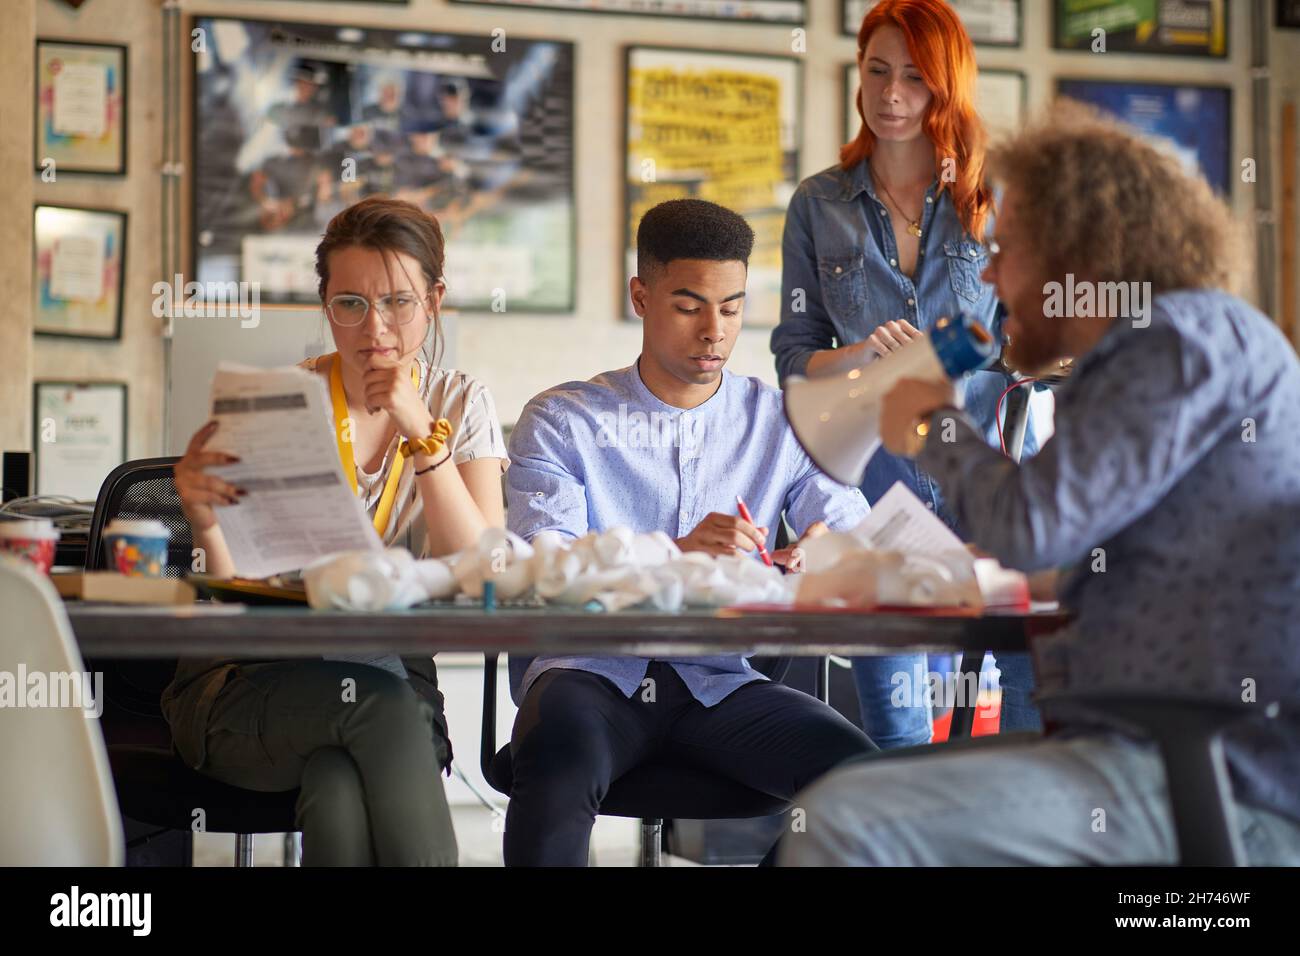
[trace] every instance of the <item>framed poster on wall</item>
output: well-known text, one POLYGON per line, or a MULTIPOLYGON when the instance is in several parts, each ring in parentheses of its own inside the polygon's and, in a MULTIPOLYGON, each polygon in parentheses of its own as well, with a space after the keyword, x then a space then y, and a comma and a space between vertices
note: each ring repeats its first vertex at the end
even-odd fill
POLYGON ((33 388, 33 435, 35 494, 67 495, 79 501, 94 501, 106 476, 127 458, 127 385, 122 382, 84 382, 37 380, 33 388))
POLYGON ((978 110, 991 137, 1017 132, 1026 122, 1028 108, 1028 81, 1025 73, 1017 70, 981 68, 978 72, 976 97, 978 110))
POLYGON ((116 340, 121 336, 127 219, 127 212, 38 204, 34 208, 33 238, 34 266, 34 330, 36 334, 78 338, 116 340))
POLYGON ((763 24, 785 24, 800 25, 806 22, 806 0, 450 0, 452 4, 504 7, 550 11, 619 14, 653 17, 666 17, 763 24))
MULTIPOLYGON (((994 137, 1017 130, 1024 124, 1027 112, 1027 77, 1021 70, 981 69, 978 74, 976 96, 978 110, 990 135, 994 137)), ((860 77, 856 62, 844 66, 845 113, 844 117, 843 142, 848 143, 857 136, 862 121, 857 109, 857 98, 860 91, 860 77)))
MULTIPOLYGON (((1019 47, 1022 42, 1022 17, 1021 0, 949 0, 961 19, 974 44, 990 46, 1019 47)), ((864 16, 879 0, 841 0, 841 30, 846 35, 856 37, 864 16)))
POLYGON ((1228 87, 1071 79, 1060 79, 1057 83, 1058 94, 1096 106, 1134 127, 1158 145, 1180 159, 1189 170, 1200 172, 1215 190, 1225 196, 1230 195, 1233 181, 1231 156, 1232 92, 1228 87))
POLYGON ((504 50, 493 51, 493 35, 456 35, 250 20, 201 17, 192 22, 204 44, 194 57, 194 129, 193 251, 198 283, 258 282, 262 302, 318 302, 313 251, 330 217, 367 195, 385 194, 410 201, 438 217, 446 240, 447 305, 464 310, 571 312, 575 301, 573 162, 573 44, 511 36, 504 50))
POLYGON ((36 42, 35 170, 57 174, 65 172, 123 176, 126 171, 126 124, 128 51, 123 45, 40 39, 36 42))
MULTIPOLYGON (((665 200, 690 197, 713 201, 743 215, 755 232, 755 245, 750 259, 744 319, 747 327, 771 327, 779 321, 781 284, 781 244, 786 207, 798 184, 800 141, 798 105, 801 101, 802 64, 796 57, 715 53, 702 50, 636 46, 626 52, 625 201, 624 242, 626 277, 636 275, 636 231, 644 211, 665 200)), ((635 318, 625 291, 625 316, 635 318)))
POLYGON ((1091 52, 1096 44, 1104 41, 1106 52, 1165 54, 1227 58, 1229 37, 1227 0, 1054 0, 1054 42, 1057 49, 1091 52))

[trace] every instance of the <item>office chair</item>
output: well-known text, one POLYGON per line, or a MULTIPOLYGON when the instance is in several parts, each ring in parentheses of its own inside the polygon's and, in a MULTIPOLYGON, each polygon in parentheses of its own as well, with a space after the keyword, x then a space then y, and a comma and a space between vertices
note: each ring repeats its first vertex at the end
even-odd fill
MULTIPOLYGON (((191 769, 173 750, 170 729, 160 709, 161 694, 175 673, 176 661, 133 661, 105 660, 93 666, 104 673, 104 712, 101 718, 122 816, 165 830, 193 830, 196 810, 203 809, 203 830, 236 835, 236 866, 252 866, 255 833, 295 833, 295 806, 299 790, 274 793, 253 791, 225 784, 191 769)), ((129 461, 110 472, 97 497, 87 544, 86 571, 102 570, 109 566, 103 540, 104 530, 114 518, 161 520, 171 531, 165 577, 183 577, 191 566, 192 539, 173 480, 174 457, 129 461)), ((287 838, 285 846, 286 866, 296 863, 297 842, 287 838)), ((131 842, 131 848, 158 835, 154 833, 131 842)))
POLYGON ((1044 700, 1111 718, 1116 718, 1158 745, 1163 760, 1181 866, 1244 866, 1248 863, 1240 836, 1223 743, 1223 733, 1233 725, 1250 717, 1278 719, 1280 705, 1211 700, 1203 697, 1159 692, 1109 691, 1073 691, 1054 694, 1044 700))
MULTIPOLYGON (((121 866, 124 856, 122 827, 99 723, 84 712, 90 701, 80 695, 95 688, 79 683, 74 691, 57 690, 51 680, 50 693, 59 693, 61 706, 19 707, 6 710, 0 740, 0 804, 5 810, 0 827, 0 866, 121 866)), ((49 580, 26 563, 7 556, 0 557, 0 605, 4 610, 4 625, 0 632, 0 670, 14 674, 24 665, 29 674, 78 675, 86 673, 61 601, 49 580)))
MULTIPOLYGON (((742 819, 771 816, 785 811, 790 803, 752 789, 724 777, 665 759, 640 765, 613 782, 598 812, 603 815, 641 819, 640 867, 660 867, 664 819, 742 819)), ((509 744, 497 750, 496 733, 497 672, 499 653, 484 653, 484 686, 480 762, 482 775, 493 788, 509 797, 513 781, 512 759, 509 744)), ((790 657, 752 658, 751 664, 771 679, 779 681, 789 669, 790 657)))

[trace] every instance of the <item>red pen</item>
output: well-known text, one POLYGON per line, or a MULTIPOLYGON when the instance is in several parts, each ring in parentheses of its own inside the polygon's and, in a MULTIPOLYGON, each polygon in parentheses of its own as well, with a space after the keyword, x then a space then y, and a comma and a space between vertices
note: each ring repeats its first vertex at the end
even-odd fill
MULTIPOLYGON (((742 519, 754 526, 754 520, 741 496, 736 497, 739 512, 742 519)), ((768 567, 773 567, 773 561, 764 544, 760 542, 759 547, 759 553, 761 558, 768 567)))

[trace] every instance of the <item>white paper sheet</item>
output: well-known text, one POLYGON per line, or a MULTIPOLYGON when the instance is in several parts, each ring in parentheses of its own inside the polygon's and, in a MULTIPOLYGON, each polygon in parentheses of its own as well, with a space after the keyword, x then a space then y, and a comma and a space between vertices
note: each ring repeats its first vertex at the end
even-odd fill
POLYGON ((895 483, 871 509, 870 514, 851 533, 870 548, 930 556, 966 549, 961 540, 900 481, 895 483))
POLYGON ((798 601, 812 603, 839 603, 849 606, 895 605, 929 607, 961 606, 978 607, 988 603, 1014 603, 1028 599, 1024 576, 1001 569, 991 559, 983 569, 982 579, 988 582, 991 595, 983 595, 976 560, 959 538, 901 482, 896 482, 872 508, 870 514, 849 534, 826 534, 805 544, 807 572, 798 590, 798 601))
POLYGON ((210 469, 213 474, 249 491, 239 504, 215 509, 238 575, 257 578, 298 569, 323 557, 345 551, 382 551, 382 545, 372 523, 344 477, 331 424, 332 417, 323 381, 311 372, 293 367, 265 370, 221 362, 212 384, 212 416, 221 423, 207 447, 239 456, 241 463, 210 469))

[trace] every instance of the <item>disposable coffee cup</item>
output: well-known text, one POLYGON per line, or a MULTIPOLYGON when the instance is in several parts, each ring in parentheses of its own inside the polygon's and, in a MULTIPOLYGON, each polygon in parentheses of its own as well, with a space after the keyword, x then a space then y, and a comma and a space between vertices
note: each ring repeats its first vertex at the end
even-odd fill
POLYGON ((140 577, 161 577, 167 564, 170 530, 163 522, 152 519, 114 519, 103 533, 110 568, 127 576, 140 577))
POLYGON ((48 575, 53 564, 57 542, 61 536, 49 518, 22 518, 13 520, 0 521, 0 553, 6 553, 32 563, 44 574, 48 575))

